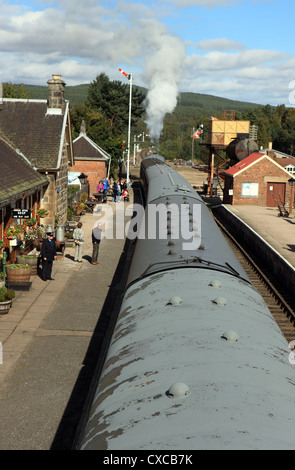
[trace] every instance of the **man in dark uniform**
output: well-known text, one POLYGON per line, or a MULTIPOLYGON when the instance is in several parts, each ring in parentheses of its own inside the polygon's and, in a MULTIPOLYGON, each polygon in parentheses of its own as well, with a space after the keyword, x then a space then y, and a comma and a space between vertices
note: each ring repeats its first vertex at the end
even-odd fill
POLYGON ((57 259, 55 242, 53 238, 53 233, 47 233, 47 238, 42 244, 41 254, 42 260, 42 277, 43 281, 50 280, 54 280, 51 276, 53 261, 57 259))
POLYGON ((92 242, 93 246, 92 259, 92 264, 94 265, 99 264, 98 259, 99 250, 99 246, 101 241, 102 228, 102 224, 99 223, 93 228, 92 233, 92 242))

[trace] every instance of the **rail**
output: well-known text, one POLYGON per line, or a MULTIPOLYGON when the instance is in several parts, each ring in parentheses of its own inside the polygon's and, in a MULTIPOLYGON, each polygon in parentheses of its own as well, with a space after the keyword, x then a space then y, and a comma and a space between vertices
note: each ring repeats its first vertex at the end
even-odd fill
POLYGON ((263 283, 275 300, 276 302, 292 322, 295 325, 295 313, 293 309, 286 300, 283 296, 273 284, 269 278, 262 270, 250 255, 236 239, 223 225, 216 217, 214 217, 215 221, 220 228, 242 254, 263 283))

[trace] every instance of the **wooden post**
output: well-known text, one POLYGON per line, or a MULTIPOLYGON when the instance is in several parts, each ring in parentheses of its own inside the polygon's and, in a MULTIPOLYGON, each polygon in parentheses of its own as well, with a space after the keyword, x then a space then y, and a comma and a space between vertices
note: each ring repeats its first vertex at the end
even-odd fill
POLYGON ((208 182, 207 195, 208 195, 212 196, 213 190, 213 186, 214 168, 214 148, 213 150, 211 146, 210 149, 209 165, 208 178, 208 182))

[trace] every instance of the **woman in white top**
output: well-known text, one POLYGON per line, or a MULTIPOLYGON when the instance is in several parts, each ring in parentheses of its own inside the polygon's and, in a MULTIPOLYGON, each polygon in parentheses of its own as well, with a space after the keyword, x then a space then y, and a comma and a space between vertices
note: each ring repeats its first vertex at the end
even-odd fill
POLYGON ((77 262, 81 263, 82 261, 82 256, 84 245, 84 232, 81 227, 82 227, 82 223, 78 221, 77 228, 74 230, 73 234, 73 238, 75 243, 75 252, 74 261, 77 262))

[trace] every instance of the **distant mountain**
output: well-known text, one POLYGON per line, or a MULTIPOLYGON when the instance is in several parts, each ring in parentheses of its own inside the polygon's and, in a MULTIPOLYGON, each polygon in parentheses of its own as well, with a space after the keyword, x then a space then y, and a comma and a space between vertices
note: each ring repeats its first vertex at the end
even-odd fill
MULTIPOLYGON (((205 94, 181 92, 178 99, 177 111, 188 114, 205 113, 214 113, 221 112, 225 110, 230 110, 243 111, 243 110, 260 106, 256 104, 247 102, 237 101, 205 94)), ((72 108, 78 104, 83 104, 87 96, 88 84, 83 84, 75 86, 66 86, 65 91, 65 98, 70 101, 72 108)), ((48 86, 23 85, 26 92, 31 99, 47 99, 48 95, 48 86)), ((142 93, 146 94, 147 90, 141 87, 137 87, 142 93)))
MULTIPOLYGON (((84 103, 87 95, 88 84, 84 84, 76 86, 66 86, 65 91, 65 99, 69 100, 71 104, 71 107, 74 107, 75 105, 84 103)), ((31 99, 48 99, 48 87, 46 86, 24 85, 24 89, 25 91, 31 99)))

